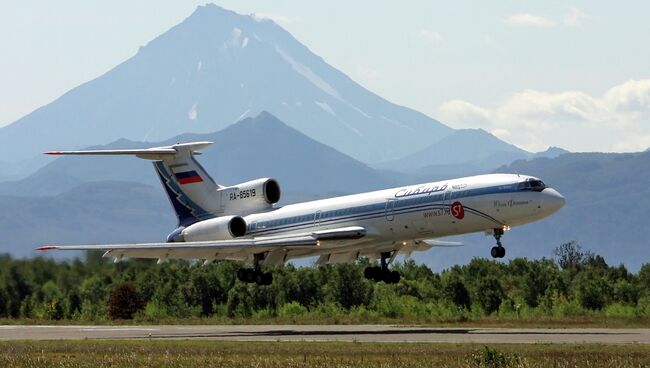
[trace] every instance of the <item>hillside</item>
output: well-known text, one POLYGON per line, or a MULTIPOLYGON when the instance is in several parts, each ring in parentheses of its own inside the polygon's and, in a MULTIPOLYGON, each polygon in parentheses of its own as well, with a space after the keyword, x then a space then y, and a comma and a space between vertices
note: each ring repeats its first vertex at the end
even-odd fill
POLYGON ((400 159, 388 161, 375 165, 376 168, 393 170, 408 174, 414 175, 418 181, 437 180, 454 177, 487 173, 504 164, 508 164, 516 160, 530 157, 530 153, 515 146, 502 141, 493 135, 481 129, 461 129, 439 140, 435 141, 423 149, 406 156, 400 159))
POLYGON ((274 22, 228 11, 213 4, 200 7, 184 21, 140 48, 137 54, 101 76, 69 91, 59 98, 0 130, 0 156, 10 159, 2 175, 28 172, 48 162, 38 154, 54 146, 69 149, 106 144, 122 138, 134 141, 162 141, 187 132, 208 133, 220 130, 244 118, 254 116, 263 111, 269 111, 294 128, 310 137, 364 162, 376 162, 400 157, 416 151, 454 131, 450 128, 418 112, 389 102, 364 88, 314 54, 274 22))
POLYGON ((104 243, 146 241, 161 241, 176 224, 176 219, 162 189, 131 182, 104 181, 106 182, 84 184, 56 196, 35 198, 0 195, 0 205, 3 209, 0 213, 0 231, 3 235, 0 245, 0 253, 7 252, 16 256, 36 255, 34 247, 48 244, 77 243, 104 243))
MULTIPOLYGON (((396 180, 389 173, 376 171, 366 165, 323 144, 317 142, 285 124, 269 113, 264 112, 253 118, 247 118, 218 132, 207 134, 185 134, 157 143, 120 140, 105 146, 96 146, 92 148, 137 148, 168 145, 179 142, 200 141, 211 141, 216 143, 204 151, 198 159, 218 182, 228 185, 262 177, 273 177, 279 180, 285 192, 330 194, 337 193, 352 193, 384 188, 396 184, 396 180)), ((128 157, 78 157, 70 156, 59 158, 25 179, 15 182, 0 183, 0 194, 36 196, 59 194, 85 182, 110 180, 131 181, 154 186, 160 185, 149 161, 128 157)))

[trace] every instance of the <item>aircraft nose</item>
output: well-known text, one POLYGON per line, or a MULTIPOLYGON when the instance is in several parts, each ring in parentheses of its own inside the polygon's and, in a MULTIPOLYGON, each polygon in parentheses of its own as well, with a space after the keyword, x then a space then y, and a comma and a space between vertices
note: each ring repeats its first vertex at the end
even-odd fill
POLYGON ((542 191, 543 197, 541 204, 542 209, 551 213, 555 212, 562 208, 566 203, 565 199, 559 192, 551 188, 547 188, 542 191))

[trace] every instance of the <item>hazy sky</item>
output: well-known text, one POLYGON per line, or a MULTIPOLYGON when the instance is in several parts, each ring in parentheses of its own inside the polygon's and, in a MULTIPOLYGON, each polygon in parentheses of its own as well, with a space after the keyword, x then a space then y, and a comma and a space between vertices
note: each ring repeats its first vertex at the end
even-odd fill
MULTIPOLYGON (((396 103, 417 109, 453 127, 481 127, 510 142, 530 150, 542 150, 551 144, 578 151, 636 151, 650 147, 650 4, 646 1, 444 1, 314 1, 224 0, 215 3, 235 11, 274 19, 314 52, 367 88, 396 103)), ((67 0, 51 1, 0 2, 0 126, 8 124, 39 107, 50 102, 72 88, 96 77, 135 54, 138 48, 190 15, 203 1, 155 0, 96 2, 67 0)))

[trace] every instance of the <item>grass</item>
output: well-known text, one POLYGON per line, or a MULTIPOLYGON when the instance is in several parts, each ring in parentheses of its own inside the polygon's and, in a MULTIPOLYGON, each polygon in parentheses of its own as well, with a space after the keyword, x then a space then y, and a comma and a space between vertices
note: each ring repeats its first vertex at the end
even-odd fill
POLYGON ((168 318, 153 320, 142 319, 130 320, 111 320, 107 319, 91 320, 76 320, 20 319, 0 318, 0 325, 245 325, 279 325, 289 324, 314 325, 384 324, 435 327, 480 327, 521 328, 647 328, 650 324, 650 319, 634 318, 621 318, 601 316, 569 317, 506 318, 491 316, 468 320, 457 320, 425 321, 414 318, 388 318, 379 316, 361 317, 346 315, 333 317, 305 315, 290 317, 244 318, 212 317, 208 318, 168 318))
POLYGON ((646 367, 650 365, 650 345, 493 345, 488 348, 481 345, 463 344, 414 344, 283 342, 242 342, 202 341, 84 341, 22 341, 0 342, 0 367, 143 367, 147 366, 164 367, 195 367, 203 366, 226 367, 373 367, 591 367, 646 367))

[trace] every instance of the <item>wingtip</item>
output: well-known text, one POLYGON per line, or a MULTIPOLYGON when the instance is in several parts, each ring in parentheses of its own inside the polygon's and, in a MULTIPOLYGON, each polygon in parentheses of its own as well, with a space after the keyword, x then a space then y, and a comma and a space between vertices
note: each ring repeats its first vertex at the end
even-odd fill
POLYGON ((60 249, 56 246, 43 246, 35 248, 35 250, 44 251, 49 250, 53 250, 60 249))
POLYGON ((43 154, 48 155, 60 155, 63 153, 60 151, 46 151, 48 152, 43 152, 43 154))

